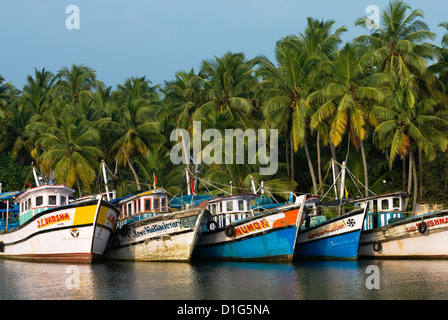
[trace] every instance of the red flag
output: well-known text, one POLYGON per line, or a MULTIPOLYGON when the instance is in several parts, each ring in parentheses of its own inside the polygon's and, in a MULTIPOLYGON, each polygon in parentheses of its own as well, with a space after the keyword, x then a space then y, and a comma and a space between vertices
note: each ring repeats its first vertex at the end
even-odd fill
POLYGON ((155 174, 153 171, 154 185, 154 190, 156 187, 157 183, 157 179, 155 174))
POLYGON ((194 188, 194 182, 195 181, 191 180, 191 190, 193 195, 195 193, 194 188))

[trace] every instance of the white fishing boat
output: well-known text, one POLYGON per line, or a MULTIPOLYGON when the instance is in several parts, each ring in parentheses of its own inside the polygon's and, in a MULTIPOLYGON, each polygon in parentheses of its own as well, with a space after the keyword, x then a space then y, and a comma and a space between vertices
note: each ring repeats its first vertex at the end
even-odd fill
POLYGON ((102 256, 110 236, 113 233, 119 212, 115 206, 101 199, 92 199, 84 201, 75 201, 69 204, 69 196, 74 193, 74 190, 63 185, 43 184, 26 190, 15 197, 14 201, 19 207, 19 224, 13 228, 5 227, 0 233, 0 258, 46 261, 79 262, 85 262, 89 263, 97 260, 102 256))
POLYGON ((206 224, 208 216, 205 207, 205 202, 192 209, 177 211, 171 211, 168 204, 169 202, 168 195, 164 189, 155 189, 117 200, 118 205, 121 210, 117 232, 111 240, 104 256, 106 259, 136 261, 181 261, 186 262, 190 261, 193 251, 196 245, 201 224, 206 224))
POLYGON ((448 210, 441 210, 413 216, 406 216, 404 207, 405 199, 409 195, 405 192, 396 192, 392 193, 384 194, 354 200, 354 202, 360 205, 367 205, 367 214, 360 240, 359 251, 359 257, 372 258, 448 258, 448 210))

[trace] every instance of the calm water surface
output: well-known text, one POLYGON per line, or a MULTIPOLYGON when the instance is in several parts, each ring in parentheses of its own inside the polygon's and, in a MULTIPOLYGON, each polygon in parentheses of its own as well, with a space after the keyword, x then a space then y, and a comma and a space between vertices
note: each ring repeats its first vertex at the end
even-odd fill
POLYGON ((391 261, 371 260, 349 261, 317 261, 297 262, 286 264, 262 263, 201 262, 183 263, 103 262, 91 265, 54 264, 0 260, 0 299, 50 300, 187 300, 297 300, 320 299, 343 300, 347 299, 364 300, 431 300, 448 299, 448 261, 437 261, 417 260, 407 261, 397 260, 391 261), (368 284, 377 283, 380 289, 368 289, 368 284), (375 273, 367 272, 372 265, 377 267, 375 273), (373 279, 373 275, 379 276, 373 279))

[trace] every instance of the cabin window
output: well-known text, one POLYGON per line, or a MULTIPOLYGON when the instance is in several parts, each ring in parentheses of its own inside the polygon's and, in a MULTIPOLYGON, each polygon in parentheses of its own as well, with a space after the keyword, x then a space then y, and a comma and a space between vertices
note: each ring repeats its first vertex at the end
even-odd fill
POLYGON ((151 211, 151 201, 152 200, 148 199, 143 200, 145 201, 145 211, 151 211))
POLYGON ((156 198, 158 199, 154 199, 154 210, 159 210, 159 203, 160 199, 156 198))
POLYGON ((27 202, 27 210, 31 209, 31 198, 29 198, 27 202))
POLYGON ((129 203, 128 206, 128 215, 132 215, 132 203, 129 203))
POLYGON ((238 203, 238 208, 240 211, 244 211, 244 202, 243 200, 239 200, 238 203))
POLYGON ((66 203, 66 197, 62 196, 61 199, 61 205, 65 205, 66 203))
POLYGON ((233 211, 233 201, 227 201, 226 204, 226 211, 229 212, 233 211))
POLYGON ((395 208, 399 209, 400 207, 400 198, 393 198, 393 208, 395 208))
POLYGON ((49 196, 49 205, 56 205, 56 196, 49 196))
POLYGON ((43 203, 43 196, 37 196, 36 199, 36 206, 41 206, 43 203))
POLYGON ((167 199, 163 198, 161 200, 161 210, 166 210, 166 200, 167 199))
POLYGON ((389 203, 388 199, 385 199, 381 201, 382 210, 387 209, 389 209, 389 203))

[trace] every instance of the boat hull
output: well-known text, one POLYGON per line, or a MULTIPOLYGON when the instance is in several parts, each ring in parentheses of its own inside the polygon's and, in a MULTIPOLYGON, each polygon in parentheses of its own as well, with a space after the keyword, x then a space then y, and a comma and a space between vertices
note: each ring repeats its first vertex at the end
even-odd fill
POLYGON ((114 230, 116 221, 119 213, 117 208, 102 200, 92 200, 47 210, 37 215, 22 225, 16 228, 0 232, 0 258, 37 261, 56 262, 71 262, 88 263, 98 260, 103 254, 110 236, 114 230))
POLYGON ((195 259, 223 260, 228 261, 292 261, 296 239, 298 226, 302 220, 303 210, 297 206, 292 208, 271 211, 247 218, 233 224, 234 232, 232 236, 226 235, 226 231, 222 228, 215 231, 210 231, 202 233, 194 254, 195 259))
POLYGON ((404 219, 403 219, 385 226, 362 232, 360 241, 359 256, 365 258, 387 258, 416 259, 420 258, 425 259, 448 259, 448 212, 447 210, 404 219), (426 228, 420 226, 422 221, 426 223, 426 228))
POLYGON ((356 259, 358 255, 358 251, 361 231, 365 215, 365 210, 363 209, 336 218, 325 221, 311 228, 299 231, 297 238, 297 242, 295 250, 295 258, 300 259, 356 259))
POLYGON ((104 255, 104 259, 131 261, 173 261, 186 262, 190 261, 192 254, 197 242, 199 229, 201 224, 206 222, 206 211, 201 209, 194 209, 192 210, 163 214, 129 224, 127 231, 117 230, 116 234, 111 240, 111 242, 104 255))

